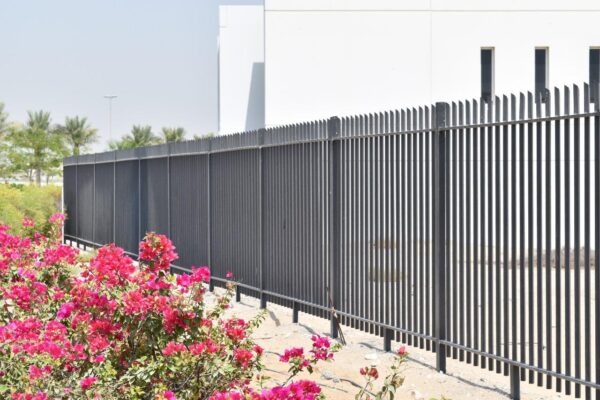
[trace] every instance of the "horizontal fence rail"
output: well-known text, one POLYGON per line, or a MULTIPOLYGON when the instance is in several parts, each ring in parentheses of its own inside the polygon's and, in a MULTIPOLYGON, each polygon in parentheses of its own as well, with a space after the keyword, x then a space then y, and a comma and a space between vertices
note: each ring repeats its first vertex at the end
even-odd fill
POLYGON ((590 103, 590 88, 585 84, 539 93, 496 97, 489 101, 471 100, 297 124, 208 139, 66 158, 64 164, 65 239, 92 247, 114 242, 135 257, 138 243, 149 230, 171 236, 180 257, 172 271, 185 274, 194 265, 208 265, 212 271, 211 287, 222 284, 230 270, 238 283, 237 299, 242 293, 258 297, 263 308, 270 301, 293 308, 294 323, 300 311, 331 319, 331 335, 338 336, 338 322, 382 336, 387 351, 393 340, 436 352, 437 370, 445 371, 448 357, 509 376, 512 398, 519 399, 521 380, 577 397, 600 398, 600 273, 597 269, 600 232, 600 115, 598 103, 590 103))

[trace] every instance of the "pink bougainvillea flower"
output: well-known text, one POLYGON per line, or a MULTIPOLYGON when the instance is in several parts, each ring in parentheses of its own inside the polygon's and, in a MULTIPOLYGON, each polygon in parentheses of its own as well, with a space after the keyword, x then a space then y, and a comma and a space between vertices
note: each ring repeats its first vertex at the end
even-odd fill
POLYGON ((49 220, 50 223, 61 222, 61 223, 64 222, 65 218, 64 214, 58 213, 56 213, 50 217, 49 220))
POLYGON ((405 346, 399 346, 401 347, 397 350, 397 354, 400 356, 404 356, 407 355, 407 351, 405 346))
POLYGON ((165 400, 176 400, 176 398, 175 394, 171 391, 166 391, 161 395, 163 396, 165 400))
POLYGON ((80 386, 83 390, 87 390, 89 388, 97 382, 97 378, 93 376, 83 378, 80 382, 80 386))

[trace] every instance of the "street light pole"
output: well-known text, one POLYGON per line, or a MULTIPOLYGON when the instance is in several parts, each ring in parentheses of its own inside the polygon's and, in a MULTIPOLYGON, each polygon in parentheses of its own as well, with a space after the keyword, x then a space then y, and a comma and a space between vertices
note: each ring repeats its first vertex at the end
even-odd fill
POLYGON ((112 100, 118 97, 116 96, 118 95, 104 95, 104 98, 108 99, 109 107, 109 141, 112 141, 112 100))

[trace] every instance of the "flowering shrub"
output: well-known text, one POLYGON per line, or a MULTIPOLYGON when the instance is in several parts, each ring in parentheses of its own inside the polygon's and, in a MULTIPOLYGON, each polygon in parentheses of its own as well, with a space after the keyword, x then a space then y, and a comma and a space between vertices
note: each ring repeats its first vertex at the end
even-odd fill
POLYGON ((224 294, 209 309, 203 300, 210 274, 207 268, 194 268, 192 274, 176 276, 169 274, 170 263, 177 258, 174 246, 165 236, 149 233, 140 245, 138 266, 116 245, 103 246, 89 262, 80 261, 78 250, 60 243, 60 232, 64 217, 55 214, 50 220, 51 228, 46 236, 36 233, 34 223, 25 220, 26 236, 9 235, 7 226, 0 227, 0 397, 15 400, 72 399, 305 399, 322 398, 321 389, 313 381, 292 380, 302 369, 311 372, 316 362, 330 360, 337 349, 326 338, 314 336, 311 350, 306 355, 303 349, 290 349, 281 358, 290 365, 290 378, 281 385, 267 388, 261 375, 263 349, 252 341, 251 334, 264 317, 262 313, 250 321, 224 316, 234 292, 234 285, 230 281, 224 294))
POLYGON ((365 384, 364 386, 355 397, 356 400, 364 400, 373 399, 377 400, 388 399, 393 400, 395 397, 396 391, 404 382, 404 378, 402 374, 402 366, 407 360, 408 355, 404 346, 401 346, 397 352, 389 373, 384 379, 384 381, 378 391, 374 393, 375 381, 377 381, 379 377, 379 372, 376 367, 365 367, 360 369, 360 373, 365 379, 365 384))

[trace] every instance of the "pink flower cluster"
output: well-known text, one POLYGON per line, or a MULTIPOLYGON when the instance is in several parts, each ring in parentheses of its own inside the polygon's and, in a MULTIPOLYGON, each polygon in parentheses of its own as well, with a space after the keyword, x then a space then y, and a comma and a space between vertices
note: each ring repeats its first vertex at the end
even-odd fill
POLYGON ((244 392, 235 391, 214 393, 208 400, 314 400, 318 398, 321 393, 321 388, 315 382, 307 380, 299 380, 284 386, 278 386, 257 392, 249 388, 244 392))
MULTIPOLYGON (((252 381, 261 367, 262 348, 252 341, 248 331, 256 322, 224 316, 235 290, 233 283, 228 284, 226 293, 216 299, 214 308, 208 309, 204 301, 206 290, 205 283, 210 281, 210 271, 207 267, 193 268, 191 274, 174 276, 169 273, 170 264, 177 258, 174 246, 166 236, 150 232, 140 244, 138 265, 120 248, 112 244, 100 248, 88 262, 81 261, 78 250, 62 244, 58 235, 65 216, 57 214, 50 219, 53 234, 47 237, 34 232, 25 237, 8 234, 8 227, 0 226, 0 322, 0 365, 8 366, 6 371, 0 371, 0 387, 11 387, 11 400, 43 400, 56 397, 56 388, 62 388, 61 398, 78 399, 125 398, 130 391, 149 393, 151 398, 174 400, 179 392, 213 394, 211 399, 316 399, 322 391, 315 383, 302 380, 260 391, 255 390, 252 381), (205 375, 218 378, 203 379, 205 375)), ((281 360, 298 362, 298 370, 332 358, 331 344, 328 339, 315 335, 308 359, 301 348, 287 350, 281 360)), ((35 229, 30 219, 23 226, 35 229)))

